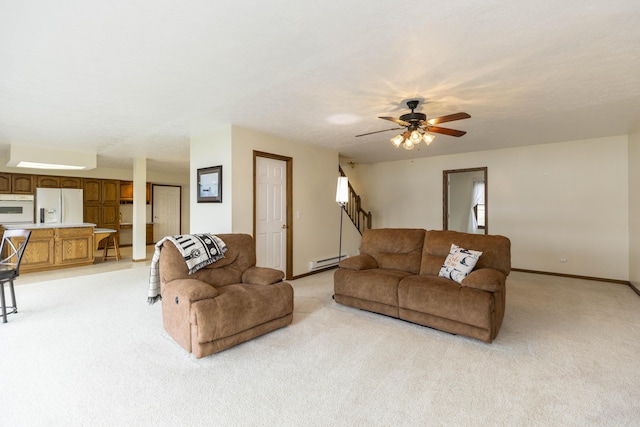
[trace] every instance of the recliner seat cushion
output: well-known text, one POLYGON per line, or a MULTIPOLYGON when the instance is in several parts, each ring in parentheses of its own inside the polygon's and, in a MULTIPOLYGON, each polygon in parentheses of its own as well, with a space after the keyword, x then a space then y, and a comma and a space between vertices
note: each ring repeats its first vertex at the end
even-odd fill
POLYGON ((336 295, 342 295, 383 304, 396 307, 398 306, 398 284, 402 279, 411 275, 410 273, 398 270, 382 269, 373 269, 356 271, 343 269, 338 269, 334 274, 334 291, 336 295))
POLYGON ((293 300, 293 291, 290 285, 284 281, 271 285, 235 284, 222 287, 218 289, 220 293, 217 297, 194 302, 191 307, 191 323, 198 326, 198 335, 197 339, 200 344, 231 336, 278 318, 286 316, 292 312, 293 300))
POLYGON ((456 282, 445 278, 434 276, 415 275, 405 278, 399 283, 398 292, 399 307, 419 312, 428 313, 432 315, 483 328, 490 329, 492 321, 492 314, 494 310, 494 301, 491 293, 476 289, 463 287, 456 282))

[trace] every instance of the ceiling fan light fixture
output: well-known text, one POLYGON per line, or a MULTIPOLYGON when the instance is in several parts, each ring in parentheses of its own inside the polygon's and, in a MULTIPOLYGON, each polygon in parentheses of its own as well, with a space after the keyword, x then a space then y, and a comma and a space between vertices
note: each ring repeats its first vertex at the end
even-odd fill
POLYGON ((412 150, 415 146, 411 139, 405 139, 404 143, 402 144, 403 148, 407 149, 408 150, 412 150))
POLYGON ((422 135, 417 130, 413 130, 411 133, 409 138, 413 144, 419 143, 422 138, 422 135))
POLYGON ((397 148, 401 146, 404 140, 404 136, 402 135, 398 135, 390 139, 391 143, 397 148))
POLYGON ((424 133, 422 136, 423 139, 426 144, 428 145, 435 139, 435 135, 430 134, 428 133, 424 133))

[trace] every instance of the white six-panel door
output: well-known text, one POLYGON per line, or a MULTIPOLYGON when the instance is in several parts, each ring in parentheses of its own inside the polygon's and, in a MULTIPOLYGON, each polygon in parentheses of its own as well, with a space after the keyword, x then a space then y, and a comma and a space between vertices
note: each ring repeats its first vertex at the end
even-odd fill
POLYGON ((285 161, 263 157, 256 157, 256 249, 257 265, 263 267, 270 267, 286 272, 287 217, 286 213, 287 181, 285 161))

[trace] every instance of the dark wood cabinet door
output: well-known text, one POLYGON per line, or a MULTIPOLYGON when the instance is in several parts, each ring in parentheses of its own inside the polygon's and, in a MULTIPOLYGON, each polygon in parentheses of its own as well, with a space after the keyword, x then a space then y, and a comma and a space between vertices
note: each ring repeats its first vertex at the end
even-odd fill
POLYGON ((7 173, 0 173, 0 193, 11 193, 11 174, 7 173))
POLYGON ((120 199, 120 180, 102 180, 102 203, 119 203, 120 199))
POLYGON ((102 212, 101 213, 101 226, 107 228, 118 229, 117 225, 119 224, 119 205, 113 204, 108 205, 103 205, 101 208, 102 212))
POLYGON ((60 177, 60 186, 61 188, 65 188, 82 189, 83 187, 82 182, 82 178, 76 177, 60 177))
POLYGON ((84 179, 83 190, 84 199, 85 203, 100 203, 102 194, 102 181, 99 179, 84 179))
POLYGON ((94 204, 86 204, 85 202, 84 209, 84 222, 96 224, 97 227, 101 227, 100 209, 100 205, 94 204))
POLYGON ((133 201, 133 182, 129 181, 121 181, 120 184, 120 201, 124 201, 131 202, 133 201))
POLYGON ((54 176, 36 175, 36 188, 60 188, 60 177, 54 176))
POLYGON ((17 194, 34 194, 34 180, 32 175, 20 174, 12 174, 11 192, 17 194))

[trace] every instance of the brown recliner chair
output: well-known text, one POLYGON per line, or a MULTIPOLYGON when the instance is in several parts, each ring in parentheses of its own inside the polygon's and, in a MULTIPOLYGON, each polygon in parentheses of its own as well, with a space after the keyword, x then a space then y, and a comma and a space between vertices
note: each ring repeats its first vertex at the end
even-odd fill
POLYGON ((249 234, 218 234, 228 247, 224 258, 191 274, 182 256, 172 242, 166 241, 162 247, 159 260, 159 270, 161 287, 163 326, 176 342, 199 358, 215 353, 290 324, 293 317, 293 287, 288 283, 283 281, 284 273, 278 270, 256 266, 255 241, 249 234))

